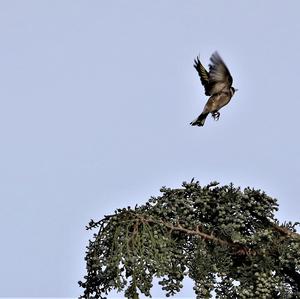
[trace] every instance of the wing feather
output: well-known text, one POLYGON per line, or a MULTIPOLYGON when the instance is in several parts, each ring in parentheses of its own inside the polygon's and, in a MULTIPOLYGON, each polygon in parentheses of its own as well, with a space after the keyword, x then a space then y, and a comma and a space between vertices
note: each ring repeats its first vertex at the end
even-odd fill
POLYGON ((209 96, 210 95, 211 95, 210 91, 211 87, 210 86, 209 73, 201 63, 199 59, 199 57, 197 57, 194 61, 194 67, 197 71, 200 78, 201 82, 204 87, 205 91, 205 94, 209 96))
POLYGON ((219 52, 214 52, 216 53, 213 53, 210 59, 211 60, 211 64, 209 64, 209 78, 210 92, 211 94, 215 94, 220 92, 225 89, 229 89, 232 85, 233 81, 232 77, 227 67, 218 53, 219 52))

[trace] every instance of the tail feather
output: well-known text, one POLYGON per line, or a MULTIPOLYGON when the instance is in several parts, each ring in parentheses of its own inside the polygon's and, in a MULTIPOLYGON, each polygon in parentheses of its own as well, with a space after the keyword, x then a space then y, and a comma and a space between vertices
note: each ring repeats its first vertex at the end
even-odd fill
POLYGON ((203 126, 205 122, 206 118, 207 117, 209 113, 201 113, 197 118, 190 123, 193 126, 203 126))

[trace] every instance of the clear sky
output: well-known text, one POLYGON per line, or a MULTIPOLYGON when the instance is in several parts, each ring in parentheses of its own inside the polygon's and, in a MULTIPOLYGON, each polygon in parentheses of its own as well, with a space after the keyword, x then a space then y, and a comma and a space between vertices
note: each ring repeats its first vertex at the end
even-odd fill
MULTIPOLYGON (((300 2, 267 0, 236 1, 230 0, 211 1, 189 0, 139 1, 78 1, 74 0, 28 1, 2 0, 0 4, 0 152, 0 233, 1 237, 0 258, 0 296, 22 296, 75 297, 82 293, 77 284, 85 273, 84 254, 90 233, 84 230, 90 218, 98 219, 117 208, 144 202, 152 195, 158 195, 160 186, 177 187, 194 177, 203 184, 216 180, 223 184, 231 183, 258 188, 279 199, 280 210, 277 215, 280 220, 299 221, 300 209, 300 152, 299 129, 300 97, 297 89, 300 85, 300 2), (206 100, 196 72, 193 67, 193 60, 199 53, 205 66, 214 50, 219 52, 231 71, 235 87, 239 89, 230 104, 221 110, 221 117, 217 123, 209 116, 204 127, 192 127, 188 124, 200 113, 206 100)), ((193 293, 187 288, 181 295, 188 296, 193 293)))

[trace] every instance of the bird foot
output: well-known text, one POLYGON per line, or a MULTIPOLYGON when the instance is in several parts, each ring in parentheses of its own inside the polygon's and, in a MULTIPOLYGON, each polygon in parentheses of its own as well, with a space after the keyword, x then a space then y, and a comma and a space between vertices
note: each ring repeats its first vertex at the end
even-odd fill
POLYGON ((218 121, 220 116, 220 112, 213 112, 212 114, 212 118, 213 117, 215 121, 218 121))

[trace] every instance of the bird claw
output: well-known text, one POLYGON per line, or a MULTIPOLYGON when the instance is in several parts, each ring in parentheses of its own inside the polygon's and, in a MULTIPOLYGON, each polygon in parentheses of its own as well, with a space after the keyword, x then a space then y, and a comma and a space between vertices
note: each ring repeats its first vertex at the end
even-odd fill
POLYGON ((212 114, 212 118, 213 117, 215 121, 218 121, 220 116, 220 112, 213 112, 212 114))

